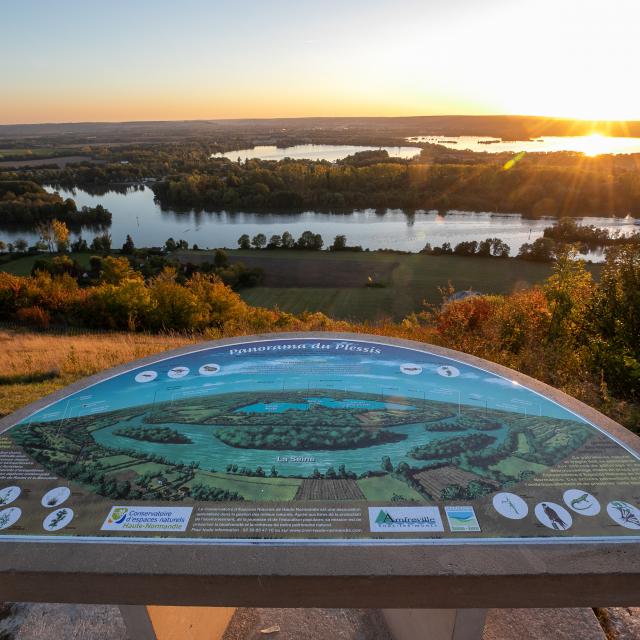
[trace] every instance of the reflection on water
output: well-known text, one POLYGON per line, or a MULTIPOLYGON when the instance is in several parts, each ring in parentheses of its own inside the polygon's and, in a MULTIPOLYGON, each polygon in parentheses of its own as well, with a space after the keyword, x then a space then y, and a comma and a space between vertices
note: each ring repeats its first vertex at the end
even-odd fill
MULTIPOLYGON (((521 245, 541 237, 545 227, 552 225, 553 219, 527 219, 518 214, 495 214, 452 211, 443 216, 434 211, 410 213, 399 210, 379 211, 368 209, 345 214, 320 213, 311 211, 298 214, 280 213, 262 214, 247 212, 207 212, 163 210, 154 200, 154 194, 149 188, 143 187, 122 193, 108 192, 103 195, 91 195, 81 190, 59 190, 61 196, 74 198, 79 207, 101 204, 113 213, 113 221, 110 231, 114 247, 121 247, 129 233, 138 246, 163 246, 167 238, 184 239, 191 245, 195 243, 201 248, 227 247, 237 248, 237 240, 243 233, 252 237, 258 233, 264 233, 267 237, 287 230, 297 238, 306 230, 321 234, 327 246, 336 235, 346 235, 349 243, 361 245, 372 250, 385 248, 415 252, 422 250, 427 242, 434 246, 447 242, 453 246, 462 241, 479 241, 489 237, 502 239, 511 247, 511 255, 516 255, 521 245)), ((632 218, 591 218, 584 218, 583 223, 627 234, 638 230, 632 218)), ((0 230, 0 238, 6 242, 22 237, 32 243, 38 239, 35 233, 0 230)), ((90 242, 96 233, 85 228, 81 235, 90 242)), ((588 256, 594 260, 602 260, 602 254, 594 253, 588 256)))
POLYGON ((287 158, 299 160, 305 159, 318 161, 323 160, 332 162, 363 151, 386 150, 390 156, 411 159, 420 153, 421 149, 417 147, 383 147, 344 145, 317 145, 307 144, 281 148, 274 146, 259 146, 249 149, 236 150, 223 153, 212 154, 211 158, 225 157, 235 161, 239 159, 243 161, 247 159, 274 160, 278 161, 287 158))
POLYGON ((623 154, 640 153, 640 138, 631 138, 611 137, 599 135, 563 137, 542 137, 530 140, 520 141, 507 141, 489 136, 418 136, 406 138, 408 142, 439 144, 452 149, 494 153, 509 152, 547 152, 570 151, 581 152, 591 156, 602 154, 623 154))

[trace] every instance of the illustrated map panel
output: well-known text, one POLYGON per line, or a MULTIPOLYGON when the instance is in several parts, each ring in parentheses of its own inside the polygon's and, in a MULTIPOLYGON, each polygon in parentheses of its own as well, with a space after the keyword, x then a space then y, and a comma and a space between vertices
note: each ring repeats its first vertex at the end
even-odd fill
POLYGON ((420 350, 368 341, 328 339, 318 335, 303 339, 270 339, 200 349, 133 368, 87 387, 37 411, 0 434, 0 540, 55 540, 225 542, 374 543, 529 542, 620 540, 640 542, 640 463, 637 456, 603 431, 566 408, 512 380, 462 362, 420 350))

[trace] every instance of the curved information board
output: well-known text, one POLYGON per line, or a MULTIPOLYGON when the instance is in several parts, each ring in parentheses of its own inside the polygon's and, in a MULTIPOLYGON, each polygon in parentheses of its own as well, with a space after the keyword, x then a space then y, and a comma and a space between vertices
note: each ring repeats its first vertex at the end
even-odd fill
POLYGON ((161 355, 120 368, 22 412, 22 417, 9 417, 0 436, 0 540, 174 543, 413 544, 603 542, 640 540, 640 462, 636 453, 597 423, 582 417, 579 404, 566 397, 566 405, 528 386, 525 378, 460 354, 457 358, 427 346, 365 336, 347 339, 312 333, 304 337, 268 337, 191 347, 169 357, 161 355))

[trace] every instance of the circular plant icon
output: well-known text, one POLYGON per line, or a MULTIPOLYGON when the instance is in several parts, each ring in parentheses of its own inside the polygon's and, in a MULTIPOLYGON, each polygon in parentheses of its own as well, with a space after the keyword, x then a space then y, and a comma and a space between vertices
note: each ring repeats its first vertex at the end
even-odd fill
POLYGON ((493 507, 499 514, 509 519, 519 520, 527 516, 529 508, 526 502, 519 496, 515 494, 506 492, 496 494, 493 498, 493 507))
POLYGON ((43 528, 47 531, 56 531, 64 528, 72 521, 74 514, 70 508, 63 508, 61 509, 57 509, 50 513, 43 521, 43 528))
POLYGON ((16 486, 9 486, 0 490, 0 507, 8 505, 14 501, 18 498, 21 492, 20 487, 16 486))
POLYGON ((636 530, 640 529, 640 510, 630 503, 623 501, 612 501, 607 506, 607 512, 610 518, 623 527, 636 530))
POLYGON ((47 492, 42 498, 41 501, 42 506, 49 508, 54 508, 64 503, 69 497, 71 493, 69 487, 57 487, 47 492))
POLYGON ((18 521, 21 516, 22 512, 20 508, 16 507, 10 507, 1 511, 0 512, 0 530, 5 529, 10 527, 18 521))

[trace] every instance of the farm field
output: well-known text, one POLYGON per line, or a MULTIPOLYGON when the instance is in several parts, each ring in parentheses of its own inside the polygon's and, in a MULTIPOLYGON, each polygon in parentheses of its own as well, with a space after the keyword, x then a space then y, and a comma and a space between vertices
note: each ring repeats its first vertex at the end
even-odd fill
POLYGON ((197 470, 193 479, 186 486, 191 486, 200 484, 238 493, 246 500, 251 501, 292 501, 300 486, 302 480, 287 478, 266 478, 242 476, 230 474, 209 472, 197 470))
MULTIPOLYGON (((46 254, 37 254, 33 255, 28 255, 14 260, 0 262, 0 271, 4 271, 11 274, 21 276, 27 276, 31 274, 31 271, 36 260, 41 259, 50 260, 50 256, 46 254)), ((84 267, 89 267, 89 263, 92 253, 69 253, 68 256, 72 259, 76 260, 84 267)))
MULTIPOLYGON (((442 301, 441 289, 450 282, 456 291, 472 290, 488 294, 506 294, 543 282, 551 273, 551 265, 512 259, 489 259, 452 256, 433 256, 418 254, 390 254, 378 252, 344 253, 321 252, 229 251, 231 261, 243 261, 247 266, 263 268, 265 275, 264 286, 242 290, 241 295, 246 302, 254 306, 275 307, 293 313, 321 311, 334 318, 358 321, 372 321, 390 317, 394 320, 399 320, 424 307, 424 303, 437 304, 442 301), (383 287, 366 287, 369 278, 383 287)), ((586 265, 597 280, 601 268, 597 265, 586 265)), ((193 261, 194 253, 190 252, 182 258, 193 261)))
POLYGON ((547 466, 525 460, 514 455, 504 459, 489 468, 511 476, 516 478, 522 471, 531 471, 535 473, 539 473, 546 470, 547 466))
POLYGON ((367 500, 372 502, 379 501, 389 501, 393 499, 424 502, 425 498, 416 491, 410 487, 404 482, 390 475, 385 475, 359 479, 357 482, 360 489, 367 500))
MULTIPOLYGON (((390 318, 396 321, 423 309, 425 304, 439 304, 442 300, 441 290, 450 283, 456 291, 472 290, 487 294, 507 294, 542 282, 551 274, 552 268, 550 264, 511 259, 492 259, 375 252, 255 251, 231 250, 228 254, 231 262, 242 262, 249 267, 260 267, 264 272, 263 286, 242 289, 239 294, 249 305, 270 308, 277 307, 289 313, 321 312, 333 318, 356 321, 377 321, 390 318), (366 286, 372 282, 379 286, 366 286)), ((36 259, 50 259, 46 253, 0 262, 0 270, 20 276, 29 275, 36 259)), ((172 254, 177 260, 196 264, 214 260, 212 251, 180 251, 172 254)), ((69 256, 88 268, 91 253, 73 253, 69 256)), ((600 265, 591 264, 586 267, 597 280, 601 269, 600 265)))

